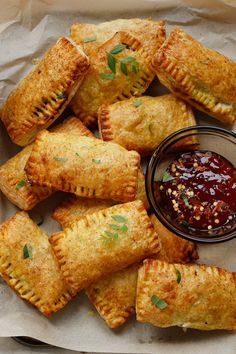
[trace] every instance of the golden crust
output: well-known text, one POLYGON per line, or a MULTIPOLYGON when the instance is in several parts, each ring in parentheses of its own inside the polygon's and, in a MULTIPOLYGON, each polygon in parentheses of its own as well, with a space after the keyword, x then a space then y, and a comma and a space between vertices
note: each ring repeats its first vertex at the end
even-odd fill
POLYGON ((108 277, 97 282, 86 289, 86 293, 91 303, 95 306, 101 317, 105 320, 107 325, 111 328, 117 328, 124 324, 130 316, 132 314, 135 312, 135 307, 136 289, 138 270, 139 264, 134 264, 127 268, 115 273, 108 277))
MULTIPOLYGON (((134 150, 142 154, 151 154, 156 148, 162 140, 172 133, 182 128, 197 124, 196 123, 192 110, 185 102, 177 98, 171 94, 167 94, 159 97, 152 97, 144 96, 137 100, 133 98, 109 105, 102 105, 98 112, 98 119, 100 135, 104 141, 112 141, 117 143, 129 150, 134 150), (136 103, 141 105, 135 106, 136 103)), ((191 141, 185 140, 186 144, 192 144, 192 138, 191 141)))
POLYGON ((95 53, 102 44, 103 44, 118 32, 122 31, 128 33, 132 36, 138 39, 146 50, 150 51, 150 55, 154 55, 156 51, 164 41, 165 37, 165 23, 162 21, 154 21, 147 19, 131 18, 133 19, 117 19, 112 21, 108 21, 103 23, 99 23, 98 25, 86 23, 76 23, 71 26, 70 31, 71 38, 78 44, 82 46, 84 51, 89 56, 95 53), (94 39, 96 40, 86 42, 86 39, 94 39))
POLYGON ((169 263, 187 263, 192 262, 198 259, 197 244, 183 239, 171 232, 158 220, 153 213, 150 217, 152 223, 153 223, 155 231, 157 232, 160 242, 161 246, 161 250, 158 256, 159 260, 167 261, 169 263))
MULTIPOLYGON (((109 327, 116 328, 125 323, 130 315, 135 312, 135 300, 136 294, 138 265, 136 264, 97 282, 89 287, 86 292, 90 300, 109 327)), ((197 249, 196 245, 191 242, 182 239, 169 232, 158 220, 153 214, 149 217, 158 235, 161 247, 160 252, 155 257, 162 260, 172 263, 176 262, 181 263, 187 263, 192 261, 198 259, 197 249)))
MULTIPOLYGON (((53 212, 52 216, 56 221, 60 223, 63 229, 70 226, 73 222, 81 219, 84 215, 88 215, 93 213, 107 208, 114 205, 116 202, 109 200, 81 198, 79 197, 71 196, 60 203, 58 207, 53 212)), ((143 174, 140 170, 138 173, 138 187, 135 200, 141 200, 144 204, 146 211, 150 207, 147 199, 145 187, 145 179, 143 174)))
MULTIPOLYGON (((21 209, 26 210, 30 210, 38 203, 48 197, 52 194, 54 190, 47 187, 43 187, 32 185, 27 181, 27 177, 24 169, 28 159, 32 151, 33 143, 25 148, 20 152, 10 159, 0 167, 0 188, 3 193, 10 201, 21 209)), ((77 135, 77 136, 84 135, 92 137, 93 135, 82 123, 78 118, 73 117, 69 117, 61 124, 52 129, 55 132, 66 133, 73 133, 77 135)))
MULTIPOLYGON (((141 96, 146 90, 154 77, 154 74, 151 68, 151 61, 152 55, 150 51, 146 51, 139 40, 124 32, 118 32, 110 39, 98 48, 94 53, 90 55, 90 69, 85 79, 70 104, 74 112, 82 121, 86 125, 94 123, 97 118, 97 112, 100 105, 105 104, 109 104, 134 96, 141 96), (106 73, 111 73, 108 63, 107 54, 117 45, 122 43, 128 45, 121 52, 113 55, 117 61, 116 72, 113 79, 106 79, 101 77, 101 74, 106 73), (131 63, 127 64, 128 72, 126 76, 120 69, 120 61, 128 56, 134 58, 139 64, 138 73, 131 70, 131 63)), ((156 42, 161 45, 159 38, 156 42)))
POLYGON ((90 215, 87 215, 79 221, 75 222, 68 228, 61 232, 55 234, 50 237, 50 241, 57 258, 62 271, 63 275, 72 289, 78 291, 114 272, 125 268, 132 264, 141 260, 148 256, 159 252, 159 244, 158 239, 148 216, 141 201, 136 201, 128 203, 117 205, 90 215), (125 231, 120 229, 124 224, 128 227, 125 231), (117 217, 122 218, 117 221, 117 217))
POLYGON ((1 118, 13 142, 19 145, 24 146, 32 142, 35 138, 38 132, 45 129, 53 123, 62 112, 73 96, 81 83, 89 67, 89 63, 88 59, 81 49, 76 47, 68 38, 61 37, 52 48, 50 48, 43 59, 19 84, 10 94, 2 109, 1 118))
POLYGON ((140 163, 140 156, 135 152, 131 151, 129 152, 119 145, 111 143, 106 143, 98 139, 81 136, 79 140, 74 134, 52 133, 45 131, 39 134, 35 142, 29 159, 25 168, 28 179, 34 184, 73 193, 79 196, 91 198, 98 198, 111 199, 124 202, 134 200, 136 195, 137 187, 138 171, 140 163))
POLYGON ((169 37, 157 52, 153 59, 152 64, 160 81, 176 95, 187 101, 192 105, 227 124, 232 124, 236 118, 236 100, 235 96, 236 88, 236 64, 225 56, 215 51, 205 47, 182 30, 178 28, 174 28, 171 32, 169 37))
POLYGON ((156 326, 161 327, 177 326, 205 330, 223 329, 230 330, 236 330, 236 273, 232 273, 220 268, 194 264, 190 265, 174 264, 169 264, 165 262, 154 260, 145 260, 143 266, 139 269, 137 291, 136 306, 137 320, 141 322, 148 322, 156 326), (167 304, 166 308, 160 309, 152 303, 151 299, 153 295, 157 296, 167 304), (181 277, 179 284, 177 281, 177 269, 180 273, 181 277))
POLYGON ((114 201, 99 199, 91 199, 72 196, 60 203, 58 207, 54 211, 52 215, 53 219, 60 223, 63 229, 68 227, 72 225, 76 221, 78 221, 86 215, 89 215, 114 205, 115 203, 114 201))
POLYGON ((62 277, 58 264, 51 247, 46 234, 30 219, 27 213, 23 212, 18 212, 12 217, 0 225, 0 274, 9 286, 23 299, 30 303, 45 315, 48 316, 62 308, 71 298, 73 294, 66 284, 62 277), (24 250, 27 246, 26 255, 24 255, 24 250), (28 251, 31 250, 32 256, 28 251), (27 257, 27 252, 30 257, 27 257))

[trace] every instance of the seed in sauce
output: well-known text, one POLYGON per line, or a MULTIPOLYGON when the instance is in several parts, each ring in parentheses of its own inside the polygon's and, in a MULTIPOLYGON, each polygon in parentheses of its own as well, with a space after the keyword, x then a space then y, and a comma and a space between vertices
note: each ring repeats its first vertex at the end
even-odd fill
POLYGON ((181 154, 171 164, 167 169, 165 173, 171 177, 165 182, 161 182, 160 189, 161 204, 171 218, 176 222, 180 224, 193 229, 210 230, 223 226, 232 227, 236 221, 236 171, 232 164, 219 154, 209 151, 195 151, 181 154))

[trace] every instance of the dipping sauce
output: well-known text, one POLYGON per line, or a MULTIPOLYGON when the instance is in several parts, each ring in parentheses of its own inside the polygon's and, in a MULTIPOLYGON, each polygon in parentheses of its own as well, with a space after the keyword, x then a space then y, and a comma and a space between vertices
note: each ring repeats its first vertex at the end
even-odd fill
POLYGON ((192 229, 208 230, 209 234, 214 234, 214 229, 221 227, 231 228, 236 223, 236 171, 232 164, 220 155, 209 151, 195 151, 181 154, 177 157, 166 170, 159 184, 159 191, 161 199, 161 204, 172 220, 179 224, 192 229))

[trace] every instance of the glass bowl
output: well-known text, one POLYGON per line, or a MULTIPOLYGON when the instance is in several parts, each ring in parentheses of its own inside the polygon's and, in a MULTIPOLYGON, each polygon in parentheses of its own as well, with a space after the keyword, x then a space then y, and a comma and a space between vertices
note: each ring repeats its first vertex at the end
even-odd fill
POLYGON ((188 240, 206 243, 217 243, 226 241, 236 237, 236 225, 235 218, 233 224, 230 228, 222 227, 214 228, 214 236, 208 231, 199 229, 194 231, 187 227, 179 224, 172 220, 165 209, 161 205, 155 185, 157 181, 160 181, 165 170, 175 158, 178 155, 185 152, 196 150, 203 150, 217 153, 227 159, 235 168, 236 164, 236 134, 228 130, 217 127, 199 125, 182 129, 168 136, 156 149, 151 158, 147 167, 146 176, 146 191, 151 206, 156 216, 162 223, 166 227, 171 231, 179 236, 188 240))

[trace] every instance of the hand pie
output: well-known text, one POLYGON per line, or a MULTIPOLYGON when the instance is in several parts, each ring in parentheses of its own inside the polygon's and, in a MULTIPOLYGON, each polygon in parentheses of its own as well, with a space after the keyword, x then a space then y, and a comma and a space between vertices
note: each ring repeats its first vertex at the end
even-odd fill
POLYGON ((38 135, 29 158, 25 169, 29 181, 38 185, 76 194, 78 196, 93 198, 113 199, 119 201, 130 201, 135 199, 137 187, 138 170, 140 165, 140 156, 134 151, 128 151, 119 145, 111 143, 106 143, 98 139, 82 136, 78 139, 74 134, 52 133, 44 131, 38 135))
MULTIPOLYGON (((72 100, 70 105, 76 116, 80 118, 85 125, 88 125, 96 122, 98 108, 103 104, 110 104, 133 96, 141 96, 146 90, 155 76, 151 68, 152 51, 144 48, 142 44, 139 40, 125 32, 119 32, 94 51, 90 56, 90 69, 85 79, 72 100)), ((162 38, 156 37, 156 43, 153 45, 155 49, 161 45, 164 40, 164 35, 162 38)))
POLYGON ((0 275, 12 289, 14 289, 18 296, 30 303, 45 315, 48 316, 53 313, 64 307, 66 303, 70 300, 73 294, 64 281, 60 272, 57 261, 51 247, 46 234, 30 219, 27 213, 23 212, 18 212, 12 217, 0 225, 0 275))
POLYGON ((76 23, 71 26, 70 31, 70 35, 74 42, 80 45, 88 56, 93 55, 98 49, 101 45, 115 35, 115 33, 121 31, 126 32, 140 41, 145 49, 149 51, 151 56, 155 54, 156 51, 160 46, 163 42, 165 38, 165 25, 163 21, 154 21, 146 19, 133 18, 131 19, 118 19, 111 21, 104 22, 97 25, 88 23, 76 23))
POLYGON ((182 30, 178 28, 174 28, 171 32, 169 37, 157 52, 153 59, 152 64, 160 81, 167 87, 177 96, 189 102, 190 104, 227 124, 232 124, 236 118, 236 64, 225 56, 215 51, 205 47, 182 30))
MULTIPOLYGON (((31 144, 23 149, 23 150, 10 159, 4 164, 0 168, 0 188, 3 193, 10 201, 21 209, 26 210, 30 210, 38 203, 52 194, 54 190, 47 187, 43 187, 32 185, 27 181, 27 177, 24 170, 27 161, 32 151, 33 144, 31 144)), ((77 136, 84 135, 92 137, 94 135, 76 118, 72 117, 67 119, 61 124, 52 129, 54 132, 73 133, 77 135, 77 136)))
POLYGON ((161 327, 178 326, 188 328, 193 328, 203 330, 213 330, 217 329, 236 330, 236 273, 232 273, 220 268, 194 264, 190 265, 173 264, 169 264, 165 262, 149 259, 144 261, 143 266, 139 269, 137 291, 136 308, 137 320, 141 322, 148 322, 156 326, 161 327))
POLYGON ((136 201, 128 203, 117 205, 89 215, 74 223, 63 231, 55 234, 50 237, 50 241, 57 258, 63 274, 70 287, 76 291, 80 290, 87 287, 98 280, 114 272, 122 269, 149 256, 159 252, 159 244, 157 236, 141 201, 136 201))
MULTIPOLYGON (((137 280, 139 264, 135 264, 121 271, 115 273, 93 284, 86 289, 86 293, 88 296, 90 301, 95 306, 101 317, 105 320, 107 325, 111 328, 116 328, 124 324, 130 316, 131 314, 135 312, 135 304, 137 280)), ((180 238, 173 234, 162 225, 152 213, 150 218, 158 235, 161 245, 161 250, 155 257, 160 260, 164 260, 171 263, 172 262, 186 263, 198 259, 197 248, 195 244, 180 238)))
MULTIPOLYGON (((81 219, 84 215, 88 215, 93 213, 107 208, 114 205, 116 202, 109 200, 104 200, 83 198, 72 196, 62 202, 55 210, 52 216, 56 221, 60 223, 63 229, 70 226, 73 222, 81 219)), ((141 200, 144 204, 145 210, 149 209, 149 206, 146 194, 145 187, 145 182, 143 173, 140 170, 138 173, 138 189, 136 195, 136 200, 141 200)))
POLYGON ((20 83, 9 95, 2 109, 1 118, 13 142, 19 145, 24 146, 32 142, 35 138, 38 132, 50 126, 63 111, 80 85, 89 67, 89 62, 87 57, 79 47, 75 45, 67 38, 61 37, 51 49, 49 49, 42 61, 20 83))
POLYGON ((102 105, 98 112, 98 119, 100 134, 104 141, 112 141, 117 143, 129 150, 134 150, 142 154, 151 154, 157 147, 162 140, 172 133, 182 128, 197 124, 196 123, 193 113, 190 107, 184 102, 171 94, 167 94, 159 97, 152 97, 144 96, 138 99, 134 98, 115 103, 111 105, 102 105))

